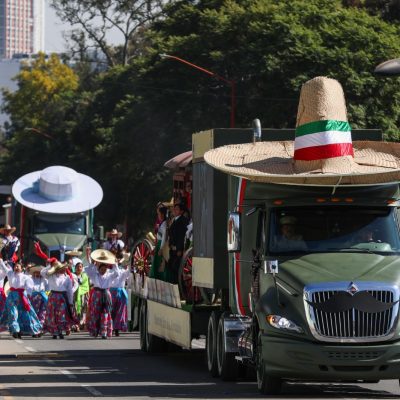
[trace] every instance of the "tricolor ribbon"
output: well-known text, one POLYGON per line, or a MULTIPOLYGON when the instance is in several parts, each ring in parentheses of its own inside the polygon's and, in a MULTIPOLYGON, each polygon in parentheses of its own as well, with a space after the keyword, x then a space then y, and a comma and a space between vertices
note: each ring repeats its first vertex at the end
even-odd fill
POLYGON ((348 121, 326 120, 316 121, 299 126, 296 129, 294 149, 294 159, 308 161, 332 158, 343 156, 354 156, 351 134, 351 128, 348 121))

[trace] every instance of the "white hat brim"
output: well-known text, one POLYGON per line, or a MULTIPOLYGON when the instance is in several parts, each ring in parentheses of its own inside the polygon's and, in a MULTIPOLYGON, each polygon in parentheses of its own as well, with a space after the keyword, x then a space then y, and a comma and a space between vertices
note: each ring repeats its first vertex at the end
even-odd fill
POLYGON ((100 185, 93 179, 86 175, 78 173, 79 185, 79 192, 76 197, 68 200, 56 201, 47 199, 33 190, 33 183, 39 179, 41 171, 36 171, 25 175, 16 180, 12 187, 12 193, 15 199, 21 204, 31 209, 42 212, 59 214, 76 213, 82 212, 96 207, 101 201, 103 197, 103 191, 100 185))

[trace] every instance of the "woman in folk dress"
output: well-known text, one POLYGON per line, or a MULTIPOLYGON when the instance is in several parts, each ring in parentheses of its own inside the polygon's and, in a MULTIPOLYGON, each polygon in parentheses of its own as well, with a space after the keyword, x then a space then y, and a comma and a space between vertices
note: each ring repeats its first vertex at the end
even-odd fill
POLYGON ((88 249, 87 259, 93 261, 85 270, 93 286, 90 292, 87 320, 87 328, 91 336, 96 337, 100 335, 102 339, 106 339, 112 337, 113 323, 111 315, 112 301, 109 288, 111 287, 112 281, 120 275, 120 271, 116 264, 116 258, 110 251, 99 249, 94 251, 90 254, 90 249, 88 249))
POLYGON ((7 275, 6 271, 2 269, 0 269, 0 320, 1 320, 5 307, 6 301, 6 297, 4 289, 4 282, 5 278, 7 275))
POLYGON ((88 275, 84 271, 83 263, 80 258, 74 257, 72 260, 72 264, 74 268, 77 281, 78 287, 74 294, 74 302, 77 319, 79 320, 79 324, 75 325, 75 331, 79 331, 84 328, 86 323, 89 294, 90 287, 89 283, 89 279, 88 275))
POLYGON ((125 253, 121 263, 119 267, 120 268, 120 272, 119 276, 112 280, 110 291, 112 299, 112 309, 111 313, 113 322, 113 327, 115 336, 119 336, 119 331, 126 332, 128 327, 127 325, 128 315, 128 296, 127 292, 125 288, 126 282, 130 275, 130 271, 128 268, 128 264, 130 256, 130 253, 125 253))
POLYGON ((5 309, 1 318, 0 325, 4 329, 7 325, 10 332, 14 338, 21 338, 22 335, 31 335, 34 337, 39 337, 42 332, 42 326, 27 296, 27 292, 31 292, 33 285, 31 277, 23 273, 22 265, 19 263, 14 263, 14 269, 10 267, 7 263, 0 259, 0 269, 6 272, 10 286, 10 290, 7 296, 5 309))
POLYGON ((46 311, 45 325, 48 332, 53 335, 53 339, 64 338, 64 331, 67 335, 71 332, 71 328, 75 323, 75 319, 73 309, 73 291, 75 283, 73 277, 67 273, 68 268, 66 264, 63 264, 56 260, 46 266, 41 272, 42 277, 47 278, 50 292, 48 303, 46 311))
POLYGON ((43 330, 45 330, 45 319, 48 300, 48 297, 46 293, 48 289, 48 284, 47 279, 41 276, 40 272, 45 267, 32 264, 27 266, 27 271, 32 277, 33 283, 33 287, 31 292, 29 295, 29 299, 43 327, 43 330))
POLYGON ((163 257, 163 248, 167 245, 167 213, 168 211, 166 207, 159 207, 157 210, 157 218, 159 222, 157 233, 157 241, 156 246, 154 252, 154 256, 150 270, 149 277, 162 280, 166 281, 165 263, 166 261, 163 257))

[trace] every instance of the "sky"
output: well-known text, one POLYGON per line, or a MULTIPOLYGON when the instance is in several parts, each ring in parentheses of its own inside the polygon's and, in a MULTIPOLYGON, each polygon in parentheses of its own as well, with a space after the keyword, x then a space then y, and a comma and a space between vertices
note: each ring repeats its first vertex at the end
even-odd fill
MULTIPOLYGON (((45 52, 63 52, 66 48, 66 43, 63 37, 63 32, 68 31, 72 29, 71 25, 62 23, 53 10, 50 6, 50 0, 45 0, 45 52)), ((118 38, 116 34, 112 34, 109 38, 110 42, 114 44, 118 44, 118 38)))
POLYGON ((46 0, 45 17, 45 52, 61 52, 65 50, 65 42, 62 36, 62 32, 65 30, 70 30, 71 26, 66 25, 61 22, 49 5, 49 0, 46 0))

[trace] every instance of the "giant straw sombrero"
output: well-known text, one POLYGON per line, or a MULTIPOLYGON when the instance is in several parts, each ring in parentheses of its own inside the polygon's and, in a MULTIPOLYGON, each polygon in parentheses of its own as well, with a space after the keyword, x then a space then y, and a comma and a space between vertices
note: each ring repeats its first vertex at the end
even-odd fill
POLYGON ((324 77, 317 77, 303 84, 301 91, 296 126, 295 141, 259 142, 224 146, 207 151, 204 156, 206 162, 215 168, 227 173, 254 181, 283 184, 314 185, 366 185, 400 181, 400 144, 391 142, 359 141, 352 142, 350 126, 348 122, 343 89, 338 81, 324 77))
POLYGON ((40 171, 36 171, 25 175, 20 178, 13 184, 12 191, 13 195, 18 202, 27 207, 34 210, 50 213, 77 213, 89 210, 97 206, 102 201, 103 193, 101 186, 93 179, 87 175, 81 174, 70 168, 62 166, 52 166, 40 171))

